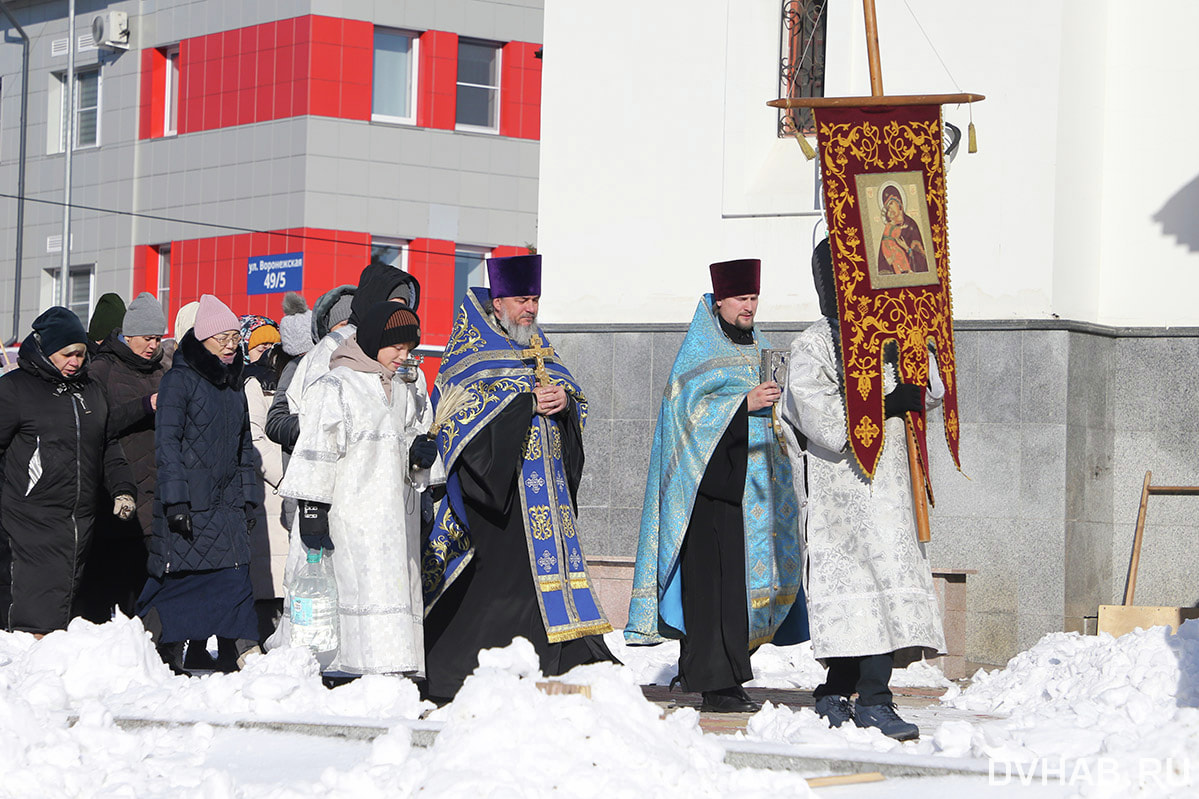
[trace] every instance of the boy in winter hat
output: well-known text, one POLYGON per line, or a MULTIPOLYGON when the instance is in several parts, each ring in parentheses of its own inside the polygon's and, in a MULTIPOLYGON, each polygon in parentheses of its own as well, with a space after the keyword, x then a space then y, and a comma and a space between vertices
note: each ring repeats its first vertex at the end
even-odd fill
MULTIPOLYGON (((420 567, 420 495, 429 488, 436 451, 427 435, 434 413, 422 380, 406 382, 397 369, 420 340, 420 319, 400 302, 384 301, 370 306, 361 316, 357 332, 334 350, 329 370, 301 398, 299 439, 279 492, 301 502, 300 516, 292 536, 291 560, 298 560, 309 550, 323 550, 331 561, 340 609, 356 609, 353 614, 339 614, 339 643, 330 668, 353 673, 393 673, 419 677, 424 674, 423 613, 420 567)), ((267 647, 290 645, 292 638, 291 619, 285 619, 267 647)))

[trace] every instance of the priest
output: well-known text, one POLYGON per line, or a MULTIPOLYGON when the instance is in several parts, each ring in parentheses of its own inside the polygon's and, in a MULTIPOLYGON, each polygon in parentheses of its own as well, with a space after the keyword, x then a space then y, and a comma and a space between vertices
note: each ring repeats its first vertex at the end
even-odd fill
POLYGON ((655 644, 666 638, 680 638, 679 676, 684 690, 702 692, 705 712, 754 712, 760 707, 741 686, 753 678, 750 653, 763 643, 791 644, 806 640, 804 608, 800 593, 797 515, 790 465, 774 435, 770 417, 781 388, 773 380, 761 380, 761 352, 770 345, 754 325, 759 299, 760 261, 752 258, 711 264, 712 293, 702 296, 672 370, 659 413, 646 488, 632 598, 625 635, 631 644, 655 644))
POLYGON ((906 740, 919 737, 918 727, 898 716, 888 684, 894 667, 946 651, 942 623, 926 550, 917 541, 903 417, 935 406, 945 392, 933 359, 930 363, 928 387, 899 382, 893 353, 884 358, 886 441, 872 480, 864 475, 848 446, 844 399, 845 373, 841 356, 837 298, 828 239, 813 252, 812 266, 823 319, 816 321, 794 340, 790 352, 788 377, 782 409, 797 474, 806 474, 804 574, 814 656, 828 667, 827 680, 814 691, 816 712, 836 728, 850 721, 860 727, 875 727, 894 739, 906 740))
POLYGON ((601 636, 611 631, 589 577, 578 533, 576 495, 583 466, 582 432, 588 405, 579 386, 539 330, 537 316, 541 291, 541 255, 488 259, 489 288, 470 288, 458 313, 434 386, 436 440, 447 474, 446 493, 421 557, 426 610, 425 635, 428 696, 437 702, 451 699, 475 667, 480 649, 506 646, 518 635, 530 640, 537 652, 544 675, 559 675, 580 664, 614 659, 601 636))

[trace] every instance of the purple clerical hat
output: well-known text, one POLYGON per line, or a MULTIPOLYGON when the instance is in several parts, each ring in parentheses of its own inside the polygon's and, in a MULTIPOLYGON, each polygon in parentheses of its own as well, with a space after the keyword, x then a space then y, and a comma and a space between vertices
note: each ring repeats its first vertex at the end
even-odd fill
POLYGON ((541 256, 537 254, 490 258, 487 262, 491 298, 541 296, 541 256))
POLYGON ((721 300, 726 298, 759 293, 761 259, 738 259, 710 264, 710 270, 714 300, 721 300))

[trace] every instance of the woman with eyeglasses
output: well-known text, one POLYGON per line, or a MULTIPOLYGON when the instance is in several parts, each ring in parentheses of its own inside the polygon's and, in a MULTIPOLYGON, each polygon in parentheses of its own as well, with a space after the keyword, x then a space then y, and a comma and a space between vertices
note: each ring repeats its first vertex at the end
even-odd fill
POLYGON ((183 674, 184 643, 189 640, 199 642, 216 635, 222 653, 216 667, 226 670, 238 669, 246 653, 259 650, 250 571, 250 527, 261 497, 255 496, 255 464, 246 399, 242 389, 243 360, 239 352, 239 320, 227 306, 211 294, 201 296, 193 328, 181 339, 171 368, 162 379, 158 393, 155 435, 158 486, 148 564, 149 576, 137 607, 164 660, 175 671, 183 674))

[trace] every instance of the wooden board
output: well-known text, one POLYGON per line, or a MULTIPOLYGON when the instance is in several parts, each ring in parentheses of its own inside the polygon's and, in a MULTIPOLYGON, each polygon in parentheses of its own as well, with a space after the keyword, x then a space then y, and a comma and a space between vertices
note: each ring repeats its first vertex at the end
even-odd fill
POLYGON ((1169 626, 1172 632, 1176 632, 1179 625, 1185 620, 1199 619, 1199 608, 1184 607, 1118 605, 1100 605, 1098 616, 1098 632, 1105 632, 1118 637, 1139 627, 1145 629, 1155 626, 1169 626))

